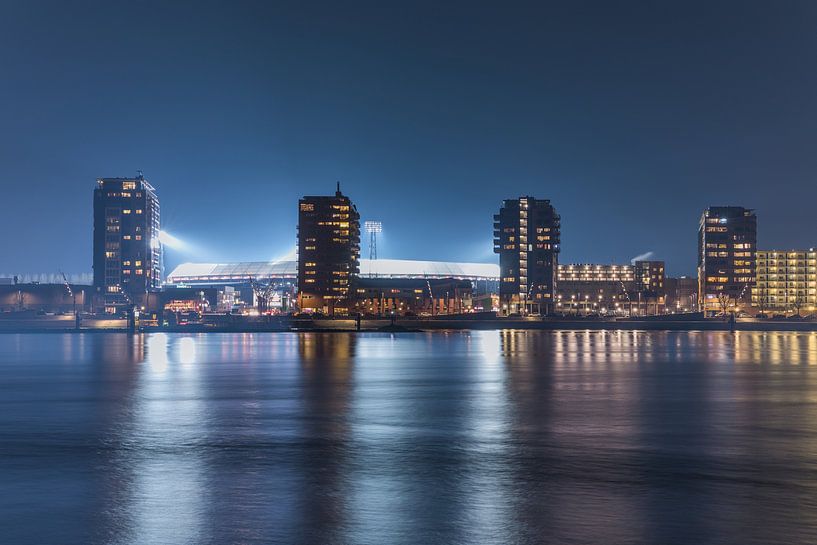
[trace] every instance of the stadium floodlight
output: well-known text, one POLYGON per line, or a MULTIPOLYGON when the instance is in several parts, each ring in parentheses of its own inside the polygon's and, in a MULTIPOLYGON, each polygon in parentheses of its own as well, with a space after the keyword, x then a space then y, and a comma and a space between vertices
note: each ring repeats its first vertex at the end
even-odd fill
POLYGON ((369 235, 369 258, 371 262, 377 259, 377 246, 376 244, 377 234, 382 232, 382 222, 378 221, 364 221, 364 228, 369 235))

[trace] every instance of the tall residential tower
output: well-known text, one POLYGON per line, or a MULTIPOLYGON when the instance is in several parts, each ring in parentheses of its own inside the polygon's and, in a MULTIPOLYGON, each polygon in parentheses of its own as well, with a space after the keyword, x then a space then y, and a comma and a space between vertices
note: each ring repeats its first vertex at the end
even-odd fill
POLYGON ((298 244, 298 305, 299 309, 331 315, 348 313, 351 307, 350 298, 352 286, 359 273, 360 235, 360 216, 350 199, 341 193, 339 182, 334 196, 305 196, 299 201, 298 244))
POLYGON ((709 313, 725 313, 749 302, 755 281, 756 246, 757 234, 757 219, 753 210, 740 207, 730 206, 726 207, 709 207, 702 214, 699 225, 698 244, 698 260, 699 310, 709 313))
POLYGON ((94 193, 94 215, 93 260, 94 286, 98 301, 103 302, 106 313, 115 313, 129 305, 145 305, 148 294, 159 289, 162 281, 162 251, 159 239, 160 223, 160 205, 155 190, 141 174, 132 178, 99 178, 94 193))
POLYGON ((518 199, 505 200, 498 214, 494 216, 494 252, 500 255, 500 307, 503 314, 551 313, 554 308, 560 238, 560 218, 550 201, 526 196, 518 199))

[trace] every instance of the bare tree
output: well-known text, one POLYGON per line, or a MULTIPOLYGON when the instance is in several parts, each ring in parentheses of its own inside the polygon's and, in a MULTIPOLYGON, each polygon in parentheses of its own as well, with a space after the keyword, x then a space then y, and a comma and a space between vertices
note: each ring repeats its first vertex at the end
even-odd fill
POLYGON ((799 318, 800 316, 800 311, 803 306, 805 302, 805 298, 802 291, 797 291, 793 299, 791 304, 796 313, 799 318))
POLYGON ((720 293, 717 300, 723 316, 727 316, 729 309, 732 305, 732 298, 728 295, 724 293, 720 293))
POLYGON ((250 283, 257 302, 258 312, 263 315, 269 308, 274 290, 276 286, 270 277, 265 284, 252 277, 250 277, 250 283))

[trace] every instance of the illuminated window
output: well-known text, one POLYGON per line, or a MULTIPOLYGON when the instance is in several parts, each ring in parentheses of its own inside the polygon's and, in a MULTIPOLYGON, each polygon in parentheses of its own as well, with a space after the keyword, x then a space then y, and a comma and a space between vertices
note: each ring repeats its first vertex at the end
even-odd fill
POLYGON ((129 209, 123 209, 122 212, 124 214, 131 214, 131 210, 129 209))
POLYGON ((301 203, 300 206, 300 211, 314 211, 314 204, 312 203, 301 203))
POLYGON ((136 183, 134 182, 123 182, 122 187, 123 190, 132 190, 136 189, 136 183))
POLYGON ((136 212, 136 214, 141 214, 144 212, 140 209, 137 209, 136 212))

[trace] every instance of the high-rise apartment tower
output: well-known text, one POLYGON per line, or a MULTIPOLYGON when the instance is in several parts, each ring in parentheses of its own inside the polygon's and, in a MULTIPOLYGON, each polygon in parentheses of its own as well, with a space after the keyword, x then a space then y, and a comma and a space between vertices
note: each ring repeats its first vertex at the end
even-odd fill
POLYGON ((498 214, 494 215, 494 252, 500 255, 500 307, 503 314, 545 314, 554 311, 555 292, 560 242, 560 218, 550 201, 526 196, 517 199, 505 200, 498 214))

